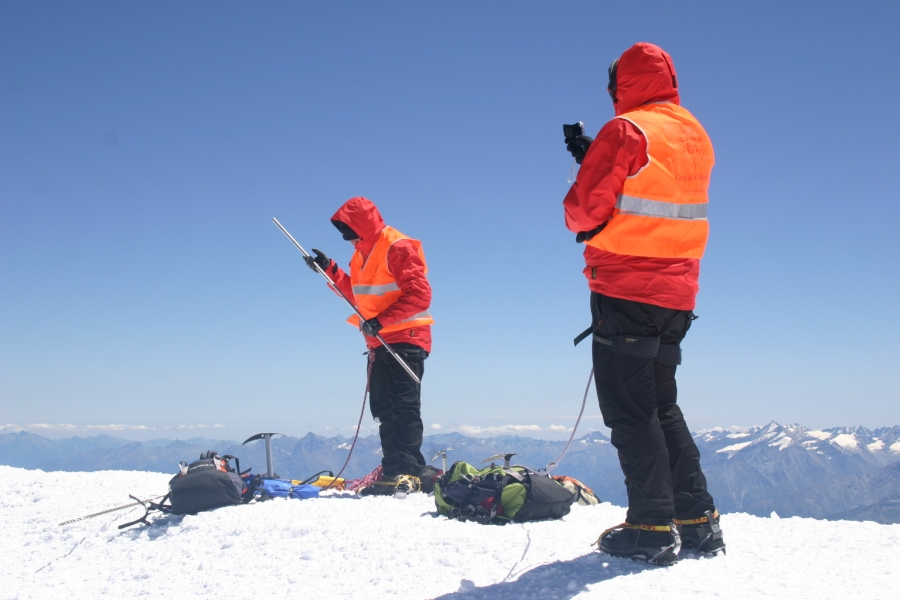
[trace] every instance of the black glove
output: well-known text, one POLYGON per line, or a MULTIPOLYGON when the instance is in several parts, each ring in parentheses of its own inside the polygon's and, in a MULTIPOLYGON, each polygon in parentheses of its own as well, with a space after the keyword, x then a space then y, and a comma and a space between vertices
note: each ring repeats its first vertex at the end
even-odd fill
POLYGON ((312 271, 318 272, 315 265, 317 265, 325 272, 331 265, 333 261, 318 249, 313 248, 313 252, 315 253, 315 257, 305 255, 304 260, 312 271))
POLYGON ((375 337, 380 331, 383 327, 381 323, 378 320, 376 316, 363 322, 360 329, 363 334, 371 337, 375 337))
POLYGON ((590 136, 581 135, 573 138, 565 138, 566 148, 572 155, 574 157, 577 164, 581 164, 593 140, 590 136))
POLYGON ((577 233, 576 238, 576 243, 581 243, 589 240, 599 233, 604 229, 608 222, 608 221, 603 223, 597 227, 591 230, 577 233))

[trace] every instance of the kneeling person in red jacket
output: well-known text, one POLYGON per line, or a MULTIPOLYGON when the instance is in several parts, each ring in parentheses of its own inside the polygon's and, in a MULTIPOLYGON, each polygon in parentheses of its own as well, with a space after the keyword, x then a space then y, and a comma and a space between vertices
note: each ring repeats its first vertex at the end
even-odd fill
POLYGON ((594 374, 601 412, 619 456, 628 494, 627 522, 603 533, 598 541, 601 551, 667 565, 675 562, 682 544, 708 554, 723 553, 725 547, 714 504, 700 465, 700 456, 676 400, 675 370, 681 362, 681 343, 693 321, 700 262, 707 241, 707 190, 714 159, 712 145, 701 124, 681 105, 672 57, 655 45, 640 42, 627 50, 610 66, 608 88, 617 116, 602 127, 595 141, 585 136, 567 139, 567 147, 582 167, 564 201, 566 225, 585 246, 586 275, 591 293, 594 374))
POLYGON ((432 294, 421 243, 386 225, 375 204, 363 197, 355 197, 344 203, 330 221, 354 247, 349 276, 318 249, 312 249, 316 256, 305 259, 312 270, 318 264, 365 318, 362 323, 355 313, 347 320, 363 332, 369 353, 368 380, 372 416, 378 424, 382 447, 384 480, 378 487, 386 493, 395 491, 389 485, 400 481, 404 486, 416 488, 418 482, 402 476, 419 477, 429 471, 421 451, 423 436, 420 395, 421 388, 375 336, 379 335, 401 357, 421 381, 424 371, 424 362, 431 350, 431 325, 433 321, 428 311, 432 294))

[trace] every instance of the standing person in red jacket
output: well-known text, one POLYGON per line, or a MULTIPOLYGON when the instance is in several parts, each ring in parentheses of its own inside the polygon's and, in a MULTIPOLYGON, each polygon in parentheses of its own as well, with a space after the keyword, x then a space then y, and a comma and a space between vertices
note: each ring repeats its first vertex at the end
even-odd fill
POLYGON ((349 275, 318 249, 312 249, 316 256, 305 259, 312 270, 317 263, 365 318, 362 323, 355 314, 347 320, 363 332, 369 353, 368 378, 371 412, 379 427, 383 455, 382 464, 384 479, 366 493, 385 493, 418 491, 420 477, 433 475, 434 469, 426 465, 421 449, 423 438, 423 423, 421 417, 421 384, 415 382, 376 337, 377 333, 407 364, 421 381, 424 371, 424 361, 431 351, 431 317, 428 310, 432 295, 421 243, 386 225, 375 204, 363 197, 355 197, 344 203, 332 217, 332 223, 355 248, 350 264, 349 275))
POLYGON ((566 139, 568 149, 582 166, 563 203, 567 228, 576 234, 576 241, 585 243, 586 275, 591 293, 594 375, 601 411, 618 453, 625 480, 629 505, 625 523, 602 533, 598 541, 601 552, 672 565, 682 545, 710 554, 724 552, 725 547, 715 507, 700 465, 700 456, 676 400, 675 367, 681 363, 681 342, 693 322, 700 261, 707 240, 707 189, 714 160, 712 144, 699 122, 681 105, 672 57, 655 45, 638 42, 610 66, 608 88, 617 116, 605 125, 594 140, 586 136, 566 139))

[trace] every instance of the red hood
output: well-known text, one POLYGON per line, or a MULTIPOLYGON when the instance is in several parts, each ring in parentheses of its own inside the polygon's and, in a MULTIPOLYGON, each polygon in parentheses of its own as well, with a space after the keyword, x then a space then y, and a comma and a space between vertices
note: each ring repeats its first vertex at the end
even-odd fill
POLYGON ((658 46, 642 42, 634 45, 624 52, 618 62, 616 83, 617 83, 615 110, 616 115, 630 111, 646 103, 653 102, 668 101, 680 105, 680 99, 677 88, 676 72, 671 57, 658 46))
POLYGON ((332 221, 339 221, 350 227, 359 237, 360 241, 356 248, 366 257, 373 247, 378 234, 384 229, 385 225, 383 218, 374 203, 363 197, 354 197, 344 203, 331 218, 332 221))

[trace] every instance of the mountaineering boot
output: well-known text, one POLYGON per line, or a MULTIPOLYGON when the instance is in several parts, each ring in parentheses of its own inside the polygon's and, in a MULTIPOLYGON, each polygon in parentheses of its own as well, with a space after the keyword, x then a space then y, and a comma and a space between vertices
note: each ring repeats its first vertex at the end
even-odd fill
POLYGON ((410 493, 421 491, 421 483, 419 478, 411 475, 400 475, 397 479, 393 494, 394 498, 403 499, 410 493))
POLYGON ((434 483, 443 473, 443 471, 430 465, 426 465, 419 471, 419 477, 421 485, 421 490, 426 493, 432 493, 434 490, 434 483))
POLYGON ((626 522, 605 531, 601 534, 596 543, 601 552, 614 556, 631 558, 635 560, 643 560, 654 565, 668 566, 676 563, 681 546, 681 539, 674 524, 659 526, 650 525, 632 524, 626 522))
POLYGON ((399 477, 385 477, 381 479, 373 482, 357 491, 360 496, 389 496, 394 494, 398 481, 399 477))
POLYGON ((719 522, 719 515, 717 511, 706 511, 702 517, 696 519, 674 520, 676 526, 681 536, 683 547, 689 549, 693 549, 701 553, 713 556, 726 553, 723 535, 719 522))

